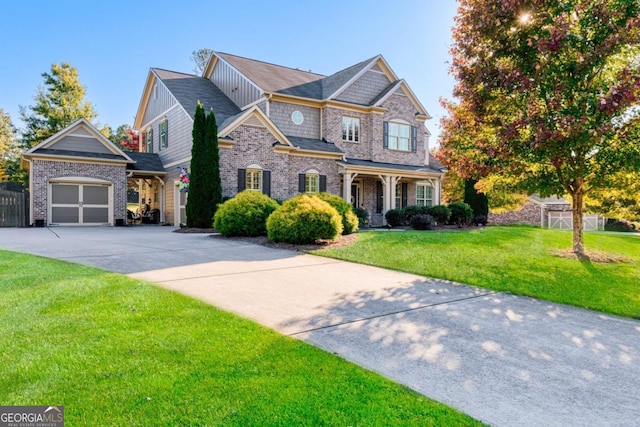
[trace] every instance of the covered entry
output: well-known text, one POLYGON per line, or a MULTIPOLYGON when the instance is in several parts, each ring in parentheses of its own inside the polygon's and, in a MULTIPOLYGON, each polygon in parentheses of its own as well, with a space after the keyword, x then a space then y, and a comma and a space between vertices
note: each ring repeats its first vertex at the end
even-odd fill
POLYGON ((96 180, 92 182, 58 182, 54 181, 50 183, 50 191, 49 216, 51 225, 104 225, 109 224, 113 209, 113 187, 111 183, 96 180))

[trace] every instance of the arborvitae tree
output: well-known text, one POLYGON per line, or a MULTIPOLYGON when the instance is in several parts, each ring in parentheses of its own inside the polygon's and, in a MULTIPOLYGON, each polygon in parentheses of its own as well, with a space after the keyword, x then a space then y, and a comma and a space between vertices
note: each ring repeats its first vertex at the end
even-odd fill
POLYGON ((206 173, 207 165, 206 154, 207 154, 205 133, 206 129, 206 120, 204 108, 199 101, 196 108, 192 133, 192 143, 189 190, 186 207, 187 227, 207 228, 211 226, 211 215, 207 214, 208 197, 207 190, 207 177, 206 173))
POLYGON ((488 214, 489 207, 488 198, 486 194, 477 191, 475 187, 477 181, 469 179, 465 181, 464 203, 467 203, 472 209, 474 213, 474 216, 482 215, 486 217, 488 214))
POLYGON ((209 219, 210 225, 213 221, 213 217, 218 206, 222 201, 222 186, 220 172, 220 161, 218 141, 218 130, 215 117, 213 110, 210 111, 206 119, 206 130, 205 135, 207 154, 207 189, 210 196, 210 206, 207 207, 211 212, 209 219))

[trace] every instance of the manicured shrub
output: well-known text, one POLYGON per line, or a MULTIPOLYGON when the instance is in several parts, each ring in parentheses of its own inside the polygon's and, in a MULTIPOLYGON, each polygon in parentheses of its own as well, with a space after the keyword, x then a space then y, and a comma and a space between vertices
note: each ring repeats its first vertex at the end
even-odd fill
POLYGON ((405 222, 405 217, 402 209, 390 209, 385 213, 385 217, 387 224, 391 227, 402 226, 405 222))
POLYGON ((420 213, 415 215, 411 217, 410 223, 411 227, 417 230, 431 230, 435 229, 435 223, 434 218, 430 215, 420 213))
POLYGON ((415 215, 424 214, 429 214, 429 207, 423 206, 411 205, 404 208, 403 209, 403 213, 405 217, 406 224, 410 224, 412 219, 415 215))
POLYGON ((342 234, 347 235, 353 233, 358 229, 359 223, 358 217, 356 215, 353 211, 353 206, 342 198, 342 197, 323 192, 316 195, 321 199, 328 203, 338 211, 342 218, 343 229, 342 234))
POLYGON ((265 195, 259 192, 245 190, 234 197, 221 204, 218 208, 214 216, 214 228, 224 236, 256 236, 266 234, 266 223, 268 216, 280 206, 276 201, 265 195))
POLYGON ((636 230, 635 225, 631 222, 624 220, 617 220, 619 221, 607 222, 605 225, 605 231, 628 232, 632 232, 636 230))
POLYGON ((296 244, 312 243, 320 239, 332 240, 338 237, 342 232, 342 220, 338 211, 326 202, 315 196, 300 194, 284 202, 282 206, 272 213, 267 220, 267 231, 269 240, 276 242, 284 242, 296 244))
POLYGON ((472 209, 475 217, 480 216, 487 216, 489 211, 489 203, 487 195, 483 193, 479 192, 475 189, 476 180, 465 180, 464 198, 464 202, 468 204, 472 209))
POLYGON ((369 217, 369 215, 368 211, 363 208, 359 207, 354 207, 353 210, 354 214, 358 217, 359 228, 361 228, 365 226, 369 217))
POLYGON ((427 213, 433 217, 437 224, 443 225, 448 223, 451 216, 451 210, 447 206, 443 205, 437 205, 430 208, 427 213))
POLYGON ((458 225, 460 227, 465 226, 469 224, 473 218, 473 211, 469 205, 463 202, 455 202, 447 205, 451 212, 451 216, 449 220, 450 224, 458 225))

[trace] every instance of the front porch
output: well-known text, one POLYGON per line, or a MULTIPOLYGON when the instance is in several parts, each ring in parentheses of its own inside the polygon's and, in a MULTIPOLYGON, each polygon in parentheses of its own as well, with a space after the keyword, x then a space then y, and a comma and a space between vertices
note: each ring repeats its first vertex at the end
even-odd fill
POLYGON ((129 165, 127 169, 127 184, 129 188, 136 189, 138 194, 138 202, 134 212, 133 207, 128 203, 127 209, 134 215, 127 214, 127 223, 157 224, 161 224, 165 222, 165 179, 166 173, 157 154, 133 152, 128 154, 136 163, 129 165))
POLYGON ((385 214, 389 209, 401 208, 412 205, 431 206, 440 204, 442 171, 425 166, 411 166, 351 159, 339 163, 339 172, 342 176, 341 187, 341 196, 355 207, 364 208, 369 214, 369 220, 370 226, 386 226, 385 214))

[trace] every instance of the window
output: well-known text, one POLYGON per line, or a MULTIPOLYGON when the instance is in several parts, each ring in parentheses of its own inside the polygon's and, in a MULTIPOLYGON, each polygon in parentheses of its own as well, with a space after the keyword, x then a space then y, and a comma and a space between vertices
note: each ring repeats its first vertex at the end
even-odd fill
POLYGON ((395 208, 397 209, 406 208, 408 201, 408 183, 399 182, 396 184, 395 203, 395 208))
POLYGON ((301 125, 303 123, 304 119, 303 113, 297 110, 293 112, 291 116, 292 122, 297 125, 301 125))
POLYGON ((395 122, 389 122, 385 121, 383 124, 383 142, 384 148, 395 150, 417 152, 417 127, 405 123, 395 122))
POLYGON ((152 128, 148 128, 146 132, 146 152, 149 153, 153 153, 153 133, 152 128))
POLYGON ((355 142, 359 142, 360 121, 358 118, 348 117, 342 117, 342 137, 343 141, 355 142))
POLYGON ((402 124, 390 122, 389 125, 388 144, 388 148, 391 149, 406 151, 409 151, 410 147, 410 126, 402 124))
POLYGON ((317 174, 309 173, 305 175, 305 192, 308 193, 319 193, 319 175, 317 174))
POLYGON ((419 184, 416 188, 416 204, 419 206, 427 206, 429 207, 433 205, 433 188, 429 185, 423 184, 419 184))
POLYGON ((160 149, 169 147, 168 146, 168 120, 166 119, 159 124, 159 127, 160 149))
POLYGON ((246 169, 246 189, 253 191, 262 191, 262 170, 256 169, 246 169))

